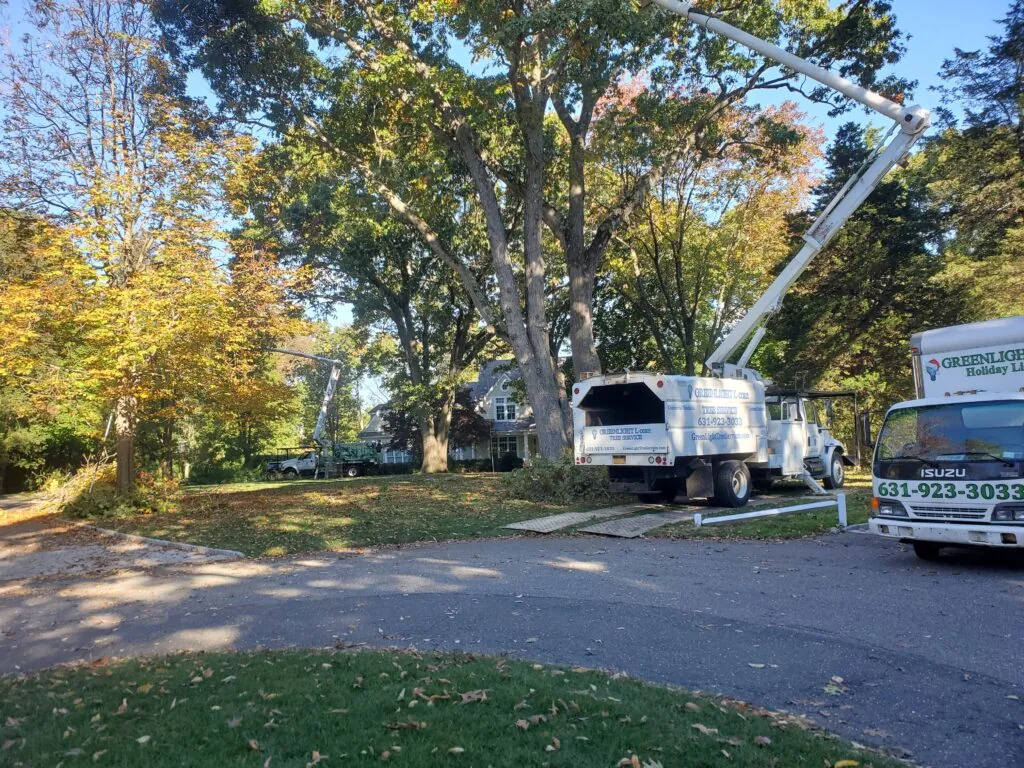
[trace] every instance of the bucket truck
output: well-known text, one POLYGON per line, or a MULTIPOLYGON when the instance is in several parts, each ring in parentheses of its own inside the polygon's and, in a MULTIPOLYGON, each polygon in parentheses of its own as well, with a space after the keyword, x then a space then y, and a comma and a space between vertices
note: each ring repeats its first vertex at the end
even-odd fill
POLYGON ((750 498, 752 484, 764 489, 779 477, 803 479, 817 492, 823 492, 816 480, 822 480, 827 488, 842 487, 845 467, 852 464, 842 443, 832 436, 817 411, 816 400, 829 400, 828 394, 778 389, 747 365, 765 333, 765 322, 778 308, 789 289, 894 166, 905 159, 931 123, 930 111, 918 106, 906 107, 701 11, 682 0, 652 0, 662 8, 751 49, 787 69, 826 86, 893 121, 891 132, 857 172, 831 200, 805 235, 802 248, 706 361, 711 377, 693 377, 630 372, 584 379, 573 387, 575 461, 580 464, 608 466, 613 489, 639 495, 643 500, 671 499, 684 490, 688 497, 711 498, 725 506, 743 506, 750 498))
POLYGON ((287 477, 297 477, 306 475, 327 477, 331 471, 338 471, 342 476, 352 478, 368 473, 378 465, 376 450, 366 443, 333 443, 325 437, 328 413, 340 377, 343 361, 286 349, 272 348, 272 352, 331 364, 331 370, 312 438, 318 449, 304 454, 297 458, 273 463, 267 467, 268 472, 280 473, 287 477))

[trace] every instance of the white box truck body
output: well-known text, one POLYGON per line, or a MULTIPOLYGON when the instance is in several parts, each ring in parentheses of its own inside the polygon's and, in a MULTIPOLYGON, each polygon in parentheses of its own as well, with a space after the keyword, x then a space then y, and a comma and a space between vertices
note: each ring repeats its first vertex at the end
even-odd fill
POLYGON ((912 355, 918 399, 897 404, 889 410, 877 440, 872 468, 874 499, 869 528, 874 533, 912 543, 919 557, 933 559, 944 545, 1024 547, 1024 316, 929 331, 912 337, 912 355))
POLYGON ((845 449, 820 422, 813 398, 769 387, 763 381, 636 373, 592 377, 574 385, 573 394, 576 463, 608 466, 613 489, 652 500, 657 496, 667 501, 682 493, 691 498, 710 498, 729 506, 740 506, 748 500, 752 485, 766 487, 776 478, 810 476, 823 479, 828 487, 841 487, 844 475, 845 449))

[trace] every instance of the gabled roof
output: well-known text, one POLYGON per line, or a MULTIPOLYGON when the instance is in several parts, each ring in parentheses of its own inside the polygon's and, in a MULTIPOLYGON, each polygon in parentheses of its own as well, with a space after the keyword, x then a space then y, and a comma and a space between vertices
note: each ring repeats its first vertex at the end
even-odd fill
POLYGON ((504 377, 510 380, 517 380, 521 378, 521 373, 514 360, 495 360, 487 363, 482 367, 477 380, 469 384, 468 388, 473 399, 478 401, 485 397, 497 384, 504 377))

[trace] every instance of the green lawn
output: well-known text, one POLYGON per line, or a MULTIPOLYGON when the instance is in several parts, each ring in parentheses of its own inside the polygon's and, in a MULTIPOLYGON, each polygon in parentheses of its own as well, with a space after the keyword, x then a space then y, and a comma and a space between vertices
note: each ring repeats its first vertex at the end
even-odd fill
MULTIPOLYGON (((669 526, 653 531, 648 535, 652 537, 678 539, 748 539, 767 540, 800 538, 828 534, 837 524, 837 510, 832 508, 793 514, 697 528, 691 523, 669 526)), ((870 473, 858 472, 848 476, 846 487, 848 525, 866 523, 870 516, 871 486, 870 473)), ((760 506, 779 507, 791 506, 818 500, 813 498, 774 499, 769 502, 759 501, 755 495, 749 509, 735 511, 752 511, 760 506)))
POLYGON ((182 496, 173 512, 97 521, 99 525, 134 534, 236 550, 251 556, 277 556, 315 551, 333 551, 417 542, 508 535, 501 527, 509 523, 594 506, 587 504, 575 507, 509 499, 496 475, 410 475, 369 477, 353 480, 272 482, 223 485, 191 489, 182 496))
POLYGON ((797 718, 578 669, 568 670, 486 657, 324 651, 191 655, 47 671, 21 679, 0 677, 0 763, 11 766, 209 767, 298 768, 388 763, 411 766, 568 766, 627 767, 804 766, 810 768, 897 765, 887 759, 813 731, 797 718))
MULTIPOLYGON (((317 551, 336 551, 410 543, 511 535, 502 527, 509 523, 561 513, 632 502, 632 498, 614 497, 607 500, 571 505, 511 499, 497 475, 371 476, 354 480, 245 483, 189 488, 167 513, 98 520, 98 525, 133 534, 241 551, 248 556, 279 556, 317 551)), ((836 525, 836 511, 832 509, 698 529, 690 522, 654 530, 648 536, 662 538, 752 539, 785 539, 825 534, 836 525)), ((852 476, 847 489, 850 524, 867 521, 869 514, 870 478, 864 474, 852 476)), ((791 496, 759 502, 756 498, 752 505, 787 506, 807 500, 798 487, 790 486, 791 496)))

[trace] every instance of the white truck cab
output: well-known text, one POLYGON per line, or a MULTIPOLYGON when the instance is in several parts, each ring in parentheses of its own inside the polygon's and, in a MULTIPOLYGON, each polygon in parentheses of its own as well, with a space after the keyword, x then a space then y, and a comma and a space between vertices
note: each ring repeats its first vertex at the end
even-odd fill
POLYGON ((1013 548, 1024 548, 1024 316, 929 331, 912 338, 915 377, 919 398, 892 406, 877 439, 872 469, 874 497, 869 529, 880 536, 911 542, 919 558, 935 559, 943 546, 953 545, 1013 548))
POLYGON ((278 470, 286 476, 292 478, 304 476, 314 476, 318 465, 318 456, 317 451, 311 451, 297 458, 281 462, 278 470))

